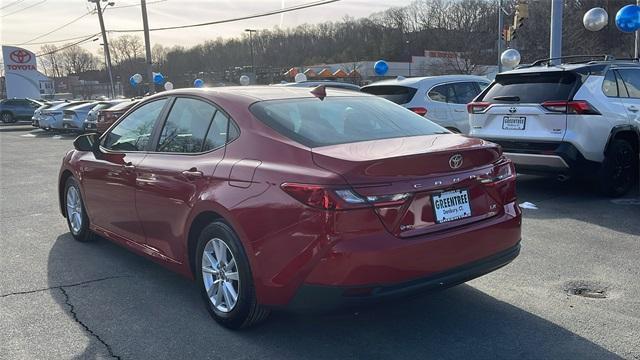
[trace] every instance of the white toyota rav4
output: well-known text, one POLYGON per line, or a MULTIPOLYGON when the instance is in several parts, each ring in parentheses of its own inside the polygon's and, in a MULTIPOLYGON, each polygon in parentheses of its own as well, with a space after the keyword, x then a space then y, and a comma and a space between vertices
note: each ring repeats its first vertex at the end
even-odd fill
POLYGON ((501 144, 506 155, 512 159, 520 173, 536 173, 575 176, 595 179, 603 192, 610 196, 620 196, 629 191, 637 180, 640 136, 640 64, 636 61, 608 60, 556 65, 551 65, 548 60, 541 60, 514 70, 498 74, 494 82, 467 105, 470 125, 470 135, 501 144))

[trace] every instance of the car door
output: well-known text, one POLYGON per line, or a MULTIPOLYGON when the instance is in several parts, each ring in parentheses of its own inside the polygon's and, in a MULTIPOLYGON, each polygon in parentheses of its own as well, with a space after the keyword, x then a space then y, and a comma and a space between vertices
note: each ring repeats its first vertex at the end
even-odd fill
MULTIPOLYGON (((623 104, 625 105, 626 110, 629 120, 636 128, 640 128, 640 69, 618 69, 617 72, 622 79, 624 86, 624 91, 626 94, 623 93, 619 95, 623 104)), ((621 87, 619 84, 619 91, 621 87)))
POLYGON ((126 241, 131 241, 142 244, 145 240, 145 236, 137 215, 135 205, 136 166, 144 159, 152 132, 167 103, 167 98, 150 101, 139 107, 129 114, 101 138, 101 151, 82 163, 82 180, 86 207, 92 224, 109 233, 110 236, 126 241))
POLYGON ((426 117, 440 125, 447 128, 451 128, 451 118, 449 114, 448 102, 455 96, 452 86, 449 84, 442 84, 432 87, 427 93, 427 98, 429 101, 426 117))
POLYGON ((153 148, 136 169, 137 176, 136 209, 146 236, 146 245, 163 256, 181 262, 183 258, 184 242, 187 237, 186 223, 193 207, 202 192, 206 189, 215 189, 217 181, 226 181, 226 179, 216 179, 214 173, 217 165, 224 157, 228 132, 231 137, 235 137, 237 133, 235 126, 232 126, 228 116, 220 108, 203 99, 187 97, 176 97, 164 122, 157 135, 153 148))
POLYGON ((469 82, 460 82, 452 83, 451 86, 455 95, 453 98, 449 99, 448 104, 451 121, 460 132, 464 134, 468 134, 470 129, 467 109, 466 108, 466 104, 470 103, 479 94, 480 89, 476 82, 467 81, 469 82))

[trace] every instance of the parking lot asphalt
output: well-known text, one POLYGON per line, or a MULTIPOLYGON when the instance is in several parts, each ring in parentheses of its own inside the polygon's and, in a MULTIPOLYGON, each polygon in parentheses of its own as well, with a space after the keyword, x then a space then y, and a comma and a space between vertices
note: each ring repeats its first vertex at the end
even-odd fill
POLYGON ((245 332, 232 332, 217 325, 207 314, 195 284, 104 239, 89 243, 74 242, 58 209, 56 178, 62 157, 72 145, 73 136, 47 133, 24 126, 1 126, 0 135, 0 359, 116 358, 125 359, 221 359, 337 359, 341 358, 448 359, 640 359, 640 199, 637 191, 614 201, 594 193, 589 186, 537 177, 518 176, 519 201, 533 203, 538 209, 524 209, 522 254, 510 265, 481 278, 441 292, 328 314, 274 313, 266 323, 245 332), (572 295, 573 289, 588 289, 595 298, 572 295))

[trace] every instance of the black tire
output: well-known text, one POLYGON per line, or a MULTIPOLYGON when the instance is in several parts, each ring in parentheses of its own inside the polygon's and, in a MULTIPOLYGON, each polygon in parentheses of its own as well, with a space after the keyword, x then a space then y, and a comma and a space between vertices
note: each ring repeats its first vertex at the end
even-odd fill
POLYGON ((228 224, 222 221, 215 221, 204 228, 199 236, 196 249, 195 260, 196 265, 195 270, 195 277, 201 289, 201 294, 207 310, 216 322, 230 329, 238 329, 247 328, 264 320, 268 317, 270 310, 258 304, 253 283, 252 275, 247 257, 242 245, 236 234, 228 224), (202 259, 206 244, 211 240, 216 238, 222 240, 227 246, 234 257, 240 282, 239 281, 238 298, 236 304, 230 311, 224 312, 217 309, 209 298, 206 290, 202 272, 202 259))
POLYGON ((627 140, 616 139, 611 142, 606 152, 604 161, 601 165, 598 176, 599 187, 606 196, 617 197, 624 195, 631 189, 637 180, 638 170, 638 153, 634 151, 632 146, 627 140))
POLYGON ((94 236, 89 227, 89 221, 84 204, 78 183, 73 177, 69 177, 66 181, 63 196, 64 206, 68 228, 75 240, 82 242, 87 242, 93 240, 94 236), (72 225, 70 215, 68 211, 67 197, 71 188, 74 188, 79 198, 80 202, 79 210, 81 208, 81 226, 76 231, 72 225))
POLYGON ((2 122, 5 123, 11 123, 15 122, 13 116, 10 112, 3 112, 0 116, 2 122))

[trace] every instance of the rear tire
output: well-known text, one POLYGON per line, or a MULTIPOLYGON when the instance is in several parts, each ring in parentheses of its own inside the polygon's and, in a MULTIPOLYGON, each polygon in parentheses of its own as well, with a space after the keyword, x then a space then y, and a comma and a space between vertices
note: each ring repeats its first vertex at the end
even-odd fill
POLYGON ((0 117, 2 122, 5 123, 10 123, 14 122, 13 116, 12 114, 8 112, 5 112, 0 115, 0 117))
POLYGON ((74 239, 81 242, 87 242, 93 240, 94 236, 89 227, 89 220, 87 216, 79 186, 75 178, 69 177, 66 182, 64 193, 64 204, 67 223, 70 232, 74 239))
POLYGON ((627 193, 636 182, 638 173, 638 155, 634 150, 631 144, 625 140, 616 139, 612 141, 606 152, 604 161, 601 165, 598 176, 599 187, 604 194, 611 197, 618 197, 627 193))
POLYGON ((199 237, 196 249, 195 260, 196 264, 195 271, 196 279, 201 289, 201 293, 207 309, 216 322, 230 329, 240 329, 249 327, 266 319, 269 314, 270 310, 258 304, 249 263, 241 243, 237 236, 228 224, 222 221, 215 221, 204 228, 199 237), (231 292, 237 294, 236 299, 228 301, 232 294, 224 290, 230 286, 233 288, 231 292), (225 275, 211 274, 220 271, 225 275), (228 279, 238 279, 230 281, 228 279), (220 251, 211 251, 216 249, 220 251))

